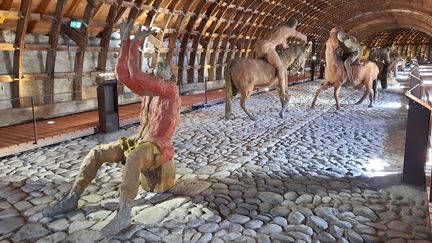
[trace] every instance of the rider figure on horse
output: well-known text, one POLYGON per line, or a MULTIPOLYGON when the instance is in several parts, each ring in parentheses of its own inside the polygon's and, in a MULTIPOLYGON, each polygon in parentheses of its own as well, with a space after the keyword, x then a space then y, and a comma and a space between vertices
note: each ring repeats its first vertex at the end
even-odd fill
POLYGON ((262 39, 256 41, 254 45, 254 49, 256 58, 263 58, 269 63, 276 68, 277 72, 277 77, 279 80, 279 91, 283 96, 287 95, 286 88, 286 77, 287 73, 285 64, 283 62, 276 51, 276 47, 280 45, 285 49, 289 48, 287 41, 288 37, 294 37, 300 39, 305 42, 307 42, 307 37, 303 34, 295 30, 298 24, 297 20, 291 17, 284 25, 278 26, 270 34, 266 36, 262 39))
POLYGON ((354 80, 352 70, 352 65, 355 63, 360 61, 363 54, 363 49, 355 37, 351 35, 348 35, 341 30, 338 30, 337 34, 337 38, 339 41, 339 47, 336 51, 337 56, 344 61, 344 66, 346 70, 349 81, 350 84, 354 86, 354 80))

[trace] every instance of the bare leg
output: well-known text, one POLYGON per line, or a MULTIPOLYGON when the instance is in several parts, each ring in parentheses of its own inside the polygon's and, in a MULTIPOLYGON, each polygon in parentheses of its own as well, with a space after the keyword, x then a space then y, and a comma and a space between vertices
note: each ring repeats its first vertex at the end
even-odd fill
POLYGON ((101 231, 104 236, 111 236, 115 234, 130 225, 131 221, 131 213, 132 205, 139 189, 140 178, 140 174, 148 170, 156 165, 155 158, 159 153, 158 148, 153 143, 149 142, 138 145, 129 155, 126 160, 125 166, 123 170, 122 179, 122 183, 120 189, 120 203, 116 215, 101 231))
POLYGON ((76 178, 73 186, 69 193, 60 201, 52 206, 44 210, 43 213, 46 216, 52 216, 69 212, 75 210, 77 207, 79 198, 82 193, 85 189, 95 177, 98 170, 104 162, 111 162, 111 163, 123 161, 124 159, 123 151, 117 141, 112 143, 104 145, 100 145, 91 150, 87 156, 84 159, 81 165, 80 170, 76 178))
POLYGON ((280 94, 287 94, 286 87, 287 89, 287 83, 286 79, 287 75, 285 64, 281 61, 279 56, 277 52, 274 50, 269 50, 266 55, 267 60, 272 66, 276 68, 276 74, 279 82, 278 86, 280 90, 280 94))
POLYGON ((336 103, 336 109, 339 110, 340 108, 339 93, 339 92, 341 88, 341 84, 337 85, 335 85, 334 90, 334 96, 336 103))
POLYGON ((344 62, 344 64, 347 74, 349 81, 352 86, 355 86, 354 79, 353 75, 352 70, 351 64, 354 62, 355 54, 351 54, 344 62))
POLYGON ((314 109, 315 107, 315 106, 317 99, 319 96, 322 90, 323 91, 328 89, 328 83, 326 80, 316 92, 312 103, 311 108, 314 109))

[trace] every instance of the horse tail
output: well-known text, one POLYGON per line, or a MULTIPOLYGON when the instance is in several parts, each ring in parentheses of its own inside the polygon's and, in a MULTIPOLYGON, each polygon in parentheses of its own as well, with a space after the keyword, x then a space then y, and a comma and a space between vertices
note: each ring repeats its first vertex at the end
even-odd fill
POLYGON ((232 60, 231 60, 225 68, 224 71, 225 86, 226 92, 226 96, 225 113, 225 117, 228 118, 232 111, 232 101, 235 96, 236 96, 238 91, 236 86, 235 85, 232 81, 232 77, 231 75, 232 71, 231 69, 232 65, 235 60, 236 59, 232 60))

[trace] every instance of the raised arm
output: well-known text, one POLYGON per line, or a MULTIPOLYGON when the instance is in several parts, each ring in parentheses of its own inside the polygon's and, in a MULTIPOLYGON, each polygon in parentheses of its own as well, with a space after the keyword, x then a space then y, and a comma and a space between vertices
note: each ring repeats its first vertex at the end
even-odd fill
POLYGON ((295 30, 296 29, 289 28, 289 30, 287 34, 286 33, 286 38, 293 37, 301 40, 306 43, 307 41, 307 36, 295 30))
POLYGON ((128 63, 129 71, 131 78, 140 88, 146 92, 150 92, 158 96, 166 97, 171 95, 174 90, 176 90, 175 84, 163 80, 151 74, 148 74, 141 71, 140 62, 139 63, 141 52, 140 54, 139 47, 143 44, 143 40, 153 32, 147 31, 142 31, 137 33, 136 38, 132 40, 129 48, 129 56, 128 63))
POLYGON ((115 74, 118 81, 122 83, 127 87, 133 92, 139 95, 144 95, 141 87, 132 81, 128 68, 127 60, 128 60, 130 44, 129 35, 133 25, 133 23, 131 20, 127 22, 125 21, 120 24, 121 42, 121 48, 117 64, 115 70, 115 74))

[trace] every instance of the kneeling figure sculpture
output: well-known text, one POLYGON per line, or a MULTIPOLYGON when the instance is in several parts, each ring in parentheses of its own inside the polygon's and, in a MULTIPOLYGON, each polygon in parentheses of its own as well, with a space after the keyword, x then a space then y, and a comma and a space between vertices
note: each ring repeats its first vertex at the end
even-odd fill
POLYGON ((132 21, 121 24, 122 43, 120 55, 116 68, 117 79, 142 98, 142 106, 140 132, 135 137, 122 139, 108 144, 98 146, 90 151, 82 163, 80 170, 70 191, 63 199, 43 212, 44 216, 52 216, 69 212, 77 208, 79 198, 85 189, 95 177, 98 170, 104 162, 113 163, 123 162, 124 166, 122 174, 122 182, 120 188, 120 198, 116 216, 102 229, 102 234, 106 236, 112 236, 129 225, 131 221, 131 208, 138 191, 140 183, 145 190, 153 192, 164 192, 175 185, 175 166, 173 158, 174 150, 172 143, 172 138, 179 121, 181 101, 174 76, 169 65, 160 62, 156 67, 155 76, 141 72, 139 58, 141 54, 139 48, 143 43, 144 39, 152 33, 151 31, 138 31, 133 40, 129 40, 129 35, 133 25, 132 21))

